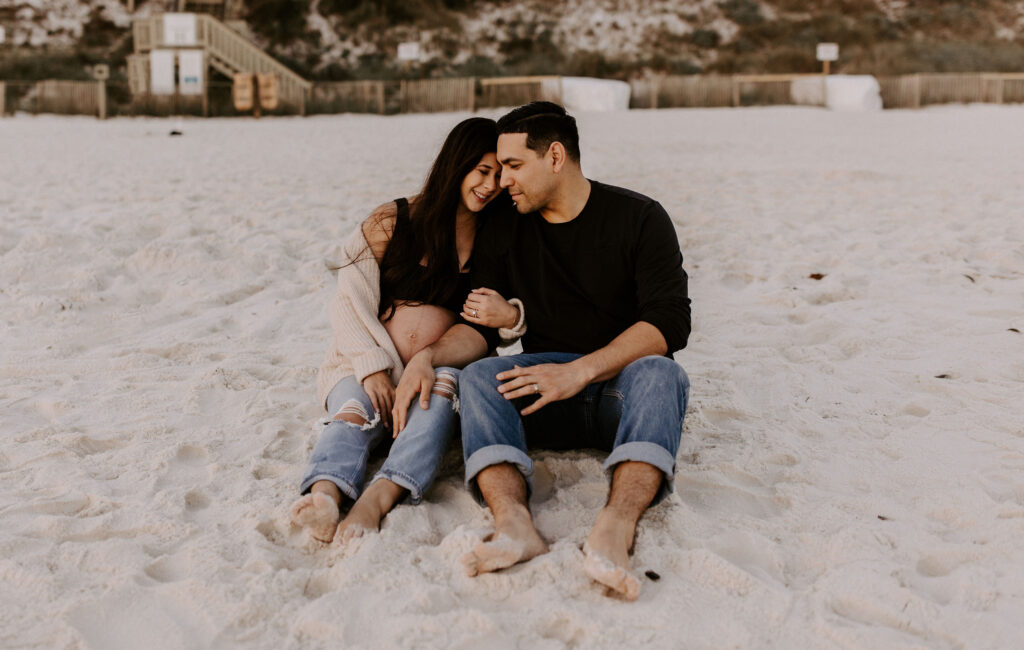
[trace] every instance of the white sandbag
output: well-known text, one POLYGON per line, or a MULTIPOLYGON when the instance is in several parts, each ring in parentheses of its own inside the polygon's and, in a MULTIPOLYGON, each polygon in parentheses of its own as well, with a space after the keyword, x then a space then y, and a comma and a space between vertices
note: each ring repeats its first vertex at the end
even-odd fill
POLYGON ((791 101, 796 105, 811 106, 826 106, 826 84, 823 76, 810 76, 797 78, 792 80, 790 90, 791 101))
MULTIPOLYGON (((621 81, 598 79, 582 77, 561 77, 561 83, 562 103, 569 112, 583 112, 588 111, 603 112, 628 110, 631 90, 629 84, 621 81)), ((545 82, 545 93, 557 97, 558 87, 558 81, 545 82)))
POLYGON ((882 100, 880 94, 880 86, 875 77, 868 75, 828 75, 826 79, 826 105, 830 110, 863 112, 882 110, 882 100))

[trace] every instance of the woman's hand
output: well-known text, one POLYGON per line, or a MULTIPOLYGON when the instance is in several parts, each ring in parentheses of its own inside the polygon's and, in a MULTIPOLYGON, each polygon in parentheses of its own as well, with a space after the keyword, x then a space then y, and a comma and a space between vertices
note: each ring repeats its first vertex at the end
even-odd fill
POLYGON ((369 398, 375 410, 383 420, 384 426, 390 428, 392 423, 391 417, 396 388, 387 370, 382 370, 369 375, 363 379, 362 386, 369 398))
POLYGON ((421 410, 429 409, 430 395, 435 382, 435 373, 429 354, 429 347, 414 355, 407 365, 401 377, 395 396, 393 407, 392 419, 394 423, 393 434, 394 439, 404 430, 407 422, 408 410, 413 400, 418 396, 421 410))
POLYGON ((463 307, 462 317, 472 323, 494 328, 513 328, 519 319, 519 310, 495 291, 487 288, 479 288, 471 291, 463 307))

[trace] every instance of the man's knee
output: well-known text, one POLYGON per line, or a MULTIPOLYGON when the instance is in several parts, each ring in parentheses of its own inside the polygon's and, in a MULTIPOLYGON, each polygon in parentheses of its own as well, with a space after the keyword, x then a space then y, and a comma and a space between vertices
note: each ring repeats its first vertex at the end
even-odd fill
POLYGON ((649 355, 636 360, 625 367, 620 375, 624 379, 635 385, 641 385, 644 389, 659 388, 663 389, 669 386, 676 385, 686 394, 689 390, 689 379, 682 367, 672 359, 664 356, 649 355))
POLYGON ((502 382, 496 379, 498 373, 511 368, 511 364, 506 359, 499 357, 489 357, 472 363, 465 367, 459 378, 460 390, 472 389, 484 387, 493 388, 502 382))

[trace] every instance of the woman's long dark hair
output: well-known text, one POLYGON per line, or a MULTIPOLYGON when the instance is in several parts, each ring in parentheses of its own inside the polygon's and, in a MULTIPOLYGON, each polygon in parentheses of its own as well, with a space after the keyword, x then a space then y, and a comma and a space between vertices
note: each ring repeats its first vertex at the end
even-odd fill
MULTIPOLYGON (((496 151, 497 136, 496 123, 491 119, 476 117, 459 122, 450 132, 433 164, 415 203, 410 206, 410 220, 404 229, 396 223, 395 231, 380 262, 381 294, 378 315, 385 321, 393 317, 395 300, 416 296, 415 304, 442 304, 450 298, 455 290, 460 269, 456 241, 456 216, 461 198, 461 187, 464 179, 478 164, 484 155, 496 151), (399 288, 404 295, 395 295, 399 288)), ((496 197, 477 218, 485 218, 501 197, 496 197)))

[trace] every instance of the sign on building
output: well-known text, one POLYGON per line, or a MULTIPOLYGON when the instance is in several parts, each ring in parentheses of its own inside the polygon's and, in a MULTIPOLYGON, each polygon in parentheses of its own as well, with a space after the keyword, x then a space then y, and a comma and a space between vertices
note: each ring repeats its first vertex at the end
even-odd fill
POLYGON ((109 64, 97 64, 92 67, 92 75, 95 80, 102 81, 109 79, 109 64))
POLYGON ((397 57, 399 61, 417 61, 420 57, 420 47, 418 42, 406 42, 398 45, 397 57))
POLYGON ((818 61, 835 61, 838 59, 839 49, 839 45, 836 43, 818 43, 816 53, 818 61))
POLYGON ((178 54, 178 64, 179 90, 182 95, 202 95, 204 87, 204 74, 205 70, 204 59, 204 54, 202 50, 180 50, 178 54))
POLYGON ((155 94, 175 94, 175 50, 152 50, 149 55, 150 63, 150 93, 155 94))
POLYGON ((197 38, 196 15, 192 13, 164 13, 163 18, 164 46, 197 46, 197 38))

